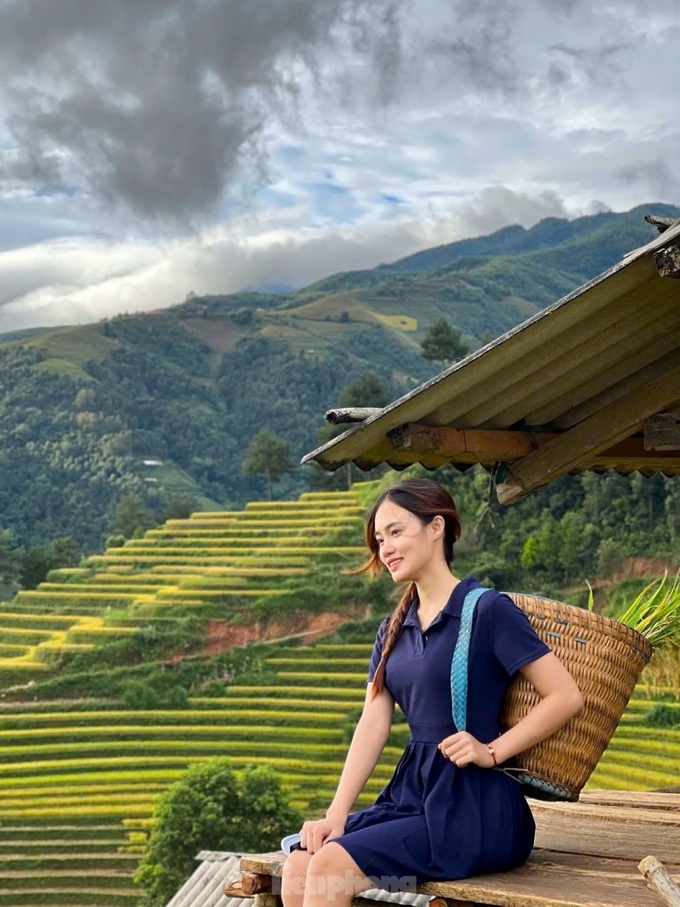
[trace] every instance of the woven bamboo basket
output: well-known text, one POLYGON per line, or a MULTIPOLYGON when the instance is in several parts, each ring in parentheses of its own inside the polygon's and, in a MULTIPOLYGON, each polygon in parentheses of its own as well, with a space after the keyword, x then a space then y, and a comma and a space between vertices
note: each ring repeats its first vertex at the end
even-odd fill
MULTIPOLYGON (((622 623, 583 609, 547 599, 518 593, 508 593, 514 602, 527 614, 533 627, 574 677, 584 699, 584 710, 552 736, 518 755, 510 772, 523 785, 525 795, 540 799, 575 801, 610 741, 642 671, 652 655, 652 646, 643 635, 622 623)), ((519 673, 508 688, 502 714, 502 725, 506 730, 523 718, 540 699, 532 685, 519 673)))

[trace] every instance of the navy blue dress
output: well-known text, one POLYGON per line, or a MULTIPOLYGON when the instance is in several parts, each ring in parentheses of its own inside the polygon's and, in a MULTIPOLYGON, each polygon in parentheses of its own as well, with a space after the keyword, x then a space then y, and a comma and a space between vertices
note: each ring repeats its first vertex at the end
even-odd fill
MULTIPOLYGON (((412 890, 415 884, 429 880, 450 880, 514 868, 526 861, 533 846, 535 827, 532 814, 517 782, 501 772, 472 765, 459 768, 439 751, 436 744, 457 731, 451 719, 450 664, 459 629, 462 604, 468 591, 481 585, 472 577, 465 578, 455 587, 448 602, 424 632, 420 627, 414 602, 406 616, 400 637, 387 662, 385 677, 389 692, 405 714, 412 734, 392 777, 371 807, 349 814, 343 835, 335 838, 376 886, 390 890, 412 890)), ((467 731, 484 743, 500 735, 499 718, 505 689, 518 669, 550 651, 533 630, 526 615, 506 596, 491 590, 480 598, 475 612, 470 645, 467 731)), ((379 661, 387 617, 378 630, 367 678, 371 682, 379 661)))

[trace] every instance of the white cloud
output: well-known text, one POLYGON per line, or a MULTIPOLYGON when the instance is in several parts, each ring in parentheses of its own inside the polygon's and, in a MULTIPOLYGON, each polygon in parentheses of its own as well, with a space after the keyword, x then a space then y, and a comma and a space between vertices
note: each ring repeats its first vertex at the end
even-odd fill
POLYGON ((255 216, 245 217, 227 227, 215 227, 198 236, 176 239, 163 244, 99 241, 84 237, 43 242, 39 245, 0 253, 0 272, 7 276, 4 298, 0 303, 0 332, 31 326, 83 323, 121 312, 162 308, 182 302, 191 291, 198 294, 227 293, 258 284, 304 285, 338 271, 373 267, 430 246, 497 229, 518 222, 528 227, 543 217, 592 213, 585 209, 568 209, 562 199, 548 192, 536 196, 522 195, 502 187, 491 187, 442 216, 427 212, 417 219, 399 216, 381 220, 368 219, 356 224, 331 224, 309 227, 289 223, 291 210, 265 212, 261 220, 278 227, 266 229, 255 216))
POLYGON ((302 284, 339 270, 372 266, 427 246, 517 223, 528 226, 544 216, 576 216, 607 206, 620 211, 646 201, 678 201, 678 98, 680 8, 671 0, 659 0, 652 9, 640 0, 491 2, 487 0, 383 0, 367 5, 357 0, 285 0, 253 18, 251 0, 205 1, 188 16, 179 0, 140 0, 128 18, 118 16, 118 0, 70 0, 71 16, 59 14, 53 0, 6 0, 0 12, 0 65, 4 129, 0 137, 0 328, 95 319, 118 311, 163 306, 181 301, 188 292, 227 292, 258 283, 302 284))

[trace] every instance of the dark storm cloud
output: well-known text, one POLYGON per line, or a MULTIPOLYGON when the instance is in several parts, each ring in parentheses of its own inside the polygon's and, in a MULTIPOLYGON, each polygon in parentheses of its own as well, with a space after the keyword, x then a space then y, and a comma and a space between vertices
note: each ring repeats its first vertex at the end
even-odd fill
POLYGON ((512 26, 517 14, 516 4, 511 2, 499 4, 493 0, 459 0, 446 30, 431 42, 428 49, 439 59, 449 63, 452 76, 457 75, 461 82, 452 81, 452 90, 457 91, 462 87, 505 94, 514 92, 522 79, 513 48, 512 26))
POLYGON ((670 164, 660 156, 652 156, 651 158, 643 160, 618 168, 615 174, 622 183, 627 184, 633 183, 641 185, 655 200, 666 201, 670 199, 674 202, 680 197, 680 182, 670 164))
POLYGON ((5 0, 0 12, 0 67, 9 107, 8 122, 21 151, 13 175, 54 187, 78 179, 104 199, 120 202, 146 217, 188 217, 214 208, 235 173, 244 167, 257 170, 262 161, 258 140, 267 117, 296 98, 301 72, 319 75, 325 54, 332 55, 340 40, 360 48, 374 67, 376 89, 386 98, 391 68, 398 66, 400 0, 373 0, 369 6, 358 0, 62 0, 5 0))
MULTIPOLYGON (((621 81, 627 57, 645 40, 644 0, 617 0, 601 11, 586 0, 297 0, 0 0, 0 109, 13 136, 12 154, 3 156, 0 177, 20 182, 24 189, 75 193, 86 204, 90 195, 111 208, 131 211, 142 221, 189 223, 211 215, 229 216, 240 204, 239 192, 247 193, 267 180, 267 141, 275 131, 301 127, 322 141, 325 126, 340 127, 334 138, 339 145, 346 112, 358 113, 359 127, 376 124, 384 110, 406 123, 414 112, 424 119, 434 110, 448 116, 450 102, 462 99, 494 116, 507 116, 511 103, 534 110, 531 92, 539 89, 558 98, 572 91, 621 81)), ((678 18, 669 0, 654 5, 678 18)))
POLYGON ((548 72, 548 76, 556 87, 562 88, 577 78, 585 79, 587 83, 597 86, 613 85, 625 70, 626 62, 630 52, 635 45, 633 40, 608 43, 604 41, 592 47, 575 47, 562 44, 555 44, 548 49, 552 59, 548 72))

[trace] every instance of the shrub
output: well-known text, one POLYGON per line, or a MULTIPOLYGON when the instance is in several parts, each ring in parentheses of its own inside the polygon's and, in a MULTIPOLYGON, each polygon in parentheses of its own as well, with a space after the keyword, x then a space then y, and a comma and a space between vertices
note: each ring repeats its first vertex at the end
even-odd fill
POLYGON ((201 850, 231 850, 239 852, 260 852, 275 849, 282 835, 299 828, 303 816, 288 803, 279 775, 267 767, 248 766, 238 778, 228 760, 222 758, 195 765, 158 800, 148 850, 135 876, 135 880, 147 889, 142 904, 146 907, 160 907, 168 901, 194 868, 196 854, 201 850))
POLYGON ((172 686, 168 690, 160 692, 147 683, 133 682, 124 690, 123 699, 125 706, 129 709, 146 711, 162 709, 188 709, 188 694, 186 688, 179 686, 172 686))
POLYGON ((641 722, 647 726, 662 728, 680 727, 680 708, 675 707, 660 703, 655 703, 645 714, 641 722))

